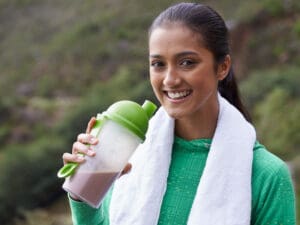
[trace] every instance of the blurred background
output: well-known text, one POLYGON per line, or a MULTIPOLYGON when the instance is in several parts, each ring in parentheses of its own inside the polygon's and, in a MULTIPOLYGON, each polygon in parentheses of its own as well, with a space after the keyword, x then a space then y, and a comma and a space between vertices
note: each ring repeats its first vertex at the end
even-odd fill
MULTIPOLYGON (((112 103, 121 99, 129 99, 142 103, 145 98, 155 101, 148 79, 147 29, 156 15, 171 4, 179 1, 163 0, 156 1, 137 0, 0 0, 0 176, 0 225, 72 225, 66 194, 60 189, 63 181, 57 178, 56 173, 62 165, 62 152, 71 151, 71 146, 78 133, 83 132, 90 117, 104 110, 112 103)), ((251 113, 258 133, 258 139, 272 152, 287 162, 292 173, 298 198, 300 194, 300 15, 300 0, 253 0, 249 1, 227 0, 202 1, 212 6, 225 18, 231 33, 233 62, 243 98, 251 113)), ((298 203, 298 215, 300 210, 298 203)))

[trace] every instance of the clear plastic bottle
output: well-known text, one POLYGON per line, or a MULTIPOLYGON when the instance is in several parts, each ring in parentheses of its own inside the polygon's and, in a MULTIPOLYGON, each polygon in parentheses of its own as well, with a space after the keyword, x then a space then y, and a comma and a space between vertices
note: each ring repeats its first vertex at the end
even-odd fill
POLYGON ((97 145, 92 147, 96 152, 96 157, 91 157, 85 156, 87 160, 77 168, 78 164, 74 163, 67 163, 58 173, 58 177, 67 177, 63 185, 63 189, 95 208, 99 207, 103 198, 113 183, 125 166, 133 153, 138 146, 145 138, 145 134, 147 130, 149 120, 156 109, 155 105, 149 101, 145 101, 143 106, 131 101, 120 101, 109 107, 108 110, 97 116, 97 120, 91 132, 99 141, 97 145))

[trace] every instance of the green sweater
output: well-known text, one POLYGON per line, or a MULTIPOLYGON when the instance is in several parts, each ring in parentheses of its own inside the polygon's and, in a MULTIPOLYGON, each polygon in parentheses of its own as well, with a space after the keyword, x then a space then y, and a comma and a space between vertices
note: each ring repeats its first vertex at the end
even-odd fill
MULTIPOLYGON (((274 155, 267 151, 264 146, 256 142, 254 149, 254 154, 252 172, 252 200, 251 225, 295 225, 295 199, 292 182, 287 168, 285 163, 274 155)), ((200 177, 201 178, 212 140, 204 139, 189 141, 176 137, 174 142, 171 162, 167 184, 167 190, 164 196, 158 224, 161 225, 165 224, 180 225, 186 224, 197 188, 200 177)), ((74 225, 109 225, 109 208, 112 190, 107 195, 99 209, 94 209, 82 202, 73 201, 70 197, 70 204, 72 215, 74 225)))

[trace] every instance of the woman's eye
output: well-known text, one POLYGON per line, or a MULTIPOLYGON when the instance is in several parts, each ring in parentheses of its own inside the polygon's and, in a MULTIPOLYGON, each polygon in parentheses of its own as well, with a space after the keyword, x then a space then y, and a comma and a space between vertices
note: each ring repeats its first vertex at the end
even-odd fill
POLYGON ((181 66, 186 67, 190 67, 194 65, 195 63, 196 65, 196 62, 192 60, 188 59, 184 60, 183 59, 180 63, 181 66))
POLYGON ((160 61, 153 61, 155 62, 151 62, 151 66, 154 67, 155 67, 159 68, 164 66, 164 63, 160 61))

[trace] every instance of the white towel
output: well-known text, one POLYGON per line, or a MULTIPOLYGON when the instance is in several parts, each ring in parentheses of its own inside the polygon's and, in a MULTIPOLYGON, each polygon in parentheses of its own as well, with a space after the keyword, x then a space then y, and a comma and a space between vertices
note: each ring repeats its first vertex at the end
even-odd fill
MULTIPOLYGON (((251 212, 251 174, 252 168, 253 148, 256 137, 255 131, 251 124, 246 121, 240 112, 222 97, 219 95, 218 99, 220 108, 217 125, 201 180, 200 180, 188 220, 188 225, 249 225, 251 212)), ((174 136, 174 120, 168 116, 162 106, 151 120, 145 142, 138 148, 131 159, 132 167, 132 171, 128 174, 123 176, 116 181, 113 192, 110 209, 110 225, 156 225, 158 222, 162 200, 166 189, 174 136)))

